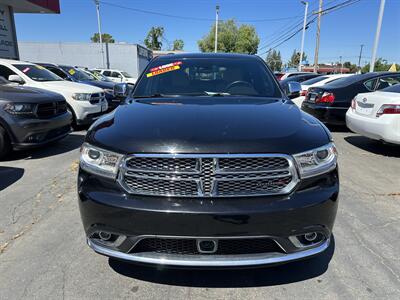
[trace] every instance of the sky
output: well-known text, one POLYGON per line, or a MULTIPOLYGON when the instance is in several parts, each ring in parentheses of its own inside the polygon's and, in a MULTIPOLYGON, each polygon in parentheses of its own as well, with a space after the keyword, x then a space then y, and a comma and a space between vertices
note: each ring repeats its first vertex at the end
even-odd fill
MULTIPOLYGON (((207 34, 214 22, 216 4, 220 5, 220 19, 224 20, 233 18, 240 24, 254 25, 260 38, 260 48, 267 45, 267 48, 259 51, 262 57, 266 57, 265 51, 284 29, 303 20, 304 6, 299 0, 139 0, 101 0, 100 8, 102 24, 102 32, 111 34, 117 42, 142 43, 149 29, 153 26, 163 26, 165 30, 165 39, 162 47, 167 49, 174 39, 182 39, 185 44, 184 50, 190 52, 199 52, 197 41, 207 34), (126 8, 143 10, 183 17, 178 18, 156 15, 131 10, 126 8), (127 7, 121 8, 106 3, 127 7)), ((361 44, 364 44, 361 66, 371 59, 377 23, 380 0, 361 0, 352 5, 325 15, 321 18, 320 63, 337 62, 341 55, 343 60, 357 63, 361 44)), ((50 42, 89 42, 91 37, 97 30, 97 20, 94 0, 61 0, 61 14, 15 14, 18 40, 23 41, 50 42)), ((385 58, 390 62, 400 63, 400 0, 386 0, 381 33, 377 56, 385 58)), ((305 48, 309 63, 313 62, 316 39, 316 21, 306 30, 305 48)), ((301 32, 290 40, 276 48, 281 52, 283 61, 287 63, 294 49, 300 50, 301 32)), ((318 9, 318 0, 309 0, 309 13, 318 9)), ((324 0, 324 9, 346 0, 324 0)))

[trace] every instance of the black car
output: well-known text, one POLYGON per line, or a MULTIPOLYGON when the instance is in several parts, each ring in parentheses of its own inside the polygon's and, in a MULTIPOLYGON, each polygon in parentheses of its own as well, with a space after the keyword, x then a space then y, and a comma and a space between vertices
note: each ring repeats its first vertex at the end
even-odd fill
MULTIPOLYGON (((80 211, 89 247, 104 255, 134 262, 195 267, 232 267, 282 263, 317 255, 329 247, 338 204, 339 183, 336 150, 329 132, 321 122, 298 109, 282 91, 277 81, 262 59, 256 56, 232 54, 180 54, 154 58, 139 79, 129 101, 95 122, 87 133, 81 152, 78 180, 78 192, 80 211)), ((291 93, 299 91, 301 86, 291 83, 291 93)))
POLYGON ((63 138, 70 132, 72 119, 72 115, 67 110, 67 106, 66 101, 62 95, 44 90, 30 87, 16 86, 1 78, 0 81, 0 160, 12 149, 17 150, 40 146, 63 138))
POLYGON ((336 80, 333 82, 320 87, 313 87, 309 88, 308 93, 302 104, 302 110, 316 117, 324 123, 332 125, 346 125, 345 115, 351 104, 352 99, 358 94, 380 90, 389 86, 400 82, 400 73, 392 72, 372 72, 370 73, 354 75, 336 80))
POLYGON ((104 89, 105 96, 108 103, 109 111, 115 109, 120 103, 121 99, 120 99, 114 95, 114 88, 117 84, 113 82, 109 82, 97 80, 93 75, 86 72, 78 68, 72 66, 64 65, 59 65, 48 63, 36 63, 54 73, 60 77, 65 80, 71 81, 79 83, 87 84, 98 87, 104 89))

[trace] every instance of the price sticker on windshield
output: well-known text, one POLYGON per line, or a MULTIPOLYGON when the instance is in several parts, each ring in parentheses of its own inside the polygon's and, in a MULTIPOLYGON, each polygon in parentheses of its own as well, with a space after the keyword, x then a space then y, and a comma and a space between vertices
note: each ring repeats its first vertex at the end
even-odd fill
POLYGON ((71 69, 68 71, 70 75, 73 75, 77 72, 73 69, 71 69))
POLYGON ((178 62, 175 62, 159 66, 155 67, 150 69, 150 72, 145 75, 148 77, 150 77, 173 71, 178 70, 180 69, 180 65, 183 63, 180 61, 176 61, 178 62))

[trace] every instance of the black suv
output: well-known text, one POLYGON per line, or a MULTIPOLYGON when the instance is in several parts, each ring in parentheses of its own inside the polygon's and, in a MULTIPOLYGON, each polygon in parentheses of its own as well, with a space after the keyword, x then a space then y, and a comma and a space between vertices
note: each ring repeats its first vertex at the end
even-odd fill
POLYGON ((68 111, 66 101, 62 95, 44 90, 36 88, 17 86, 8 82, 4 78, 0 77, 0 159, 6 155, 11 149, 18 150, 40 146, 63 138, 70 132, 72 117, 68 111))
MULTIPOLYGON (((336 150, 329 132, 318 120, 300 111, 282 91, 274 76, 262 59, 256 56, 228 54, 180 54, 154 58, 139 79, 127 103, 94 123, 89 130, 81 150, 78 189, 80 211, 89 246, 104 255, 134 262, 196 267, 232 267, 282 263, 313 256, 328 249, 338 204, 339 185, 336 150)), ((289 84, 290 93, 300 92, 299 83, 289 84)))

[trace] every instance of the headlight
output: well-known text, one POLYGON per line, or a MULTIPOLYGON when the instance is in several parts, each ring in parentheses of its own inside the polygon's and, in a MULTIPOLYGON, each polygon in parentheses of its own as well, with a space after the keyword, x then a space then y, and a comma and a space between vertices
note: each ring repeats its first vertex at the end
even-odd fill
POLYGON ((319 175, 328 172, 336 167, 338 154, 335 145, 332 143, 327 144, 327 145, 305 152, 294 155, 297 164, 299 169, 301 178, 306 178, 319 175))
POLYGON ((4 106, 4 110, 11 114, 20 115, 32 115, 34 114, 35 104, 29 103, 8 103, 4 106))
POLYGON ((72 96, 73 99, 80 101, 89 101, 91 98, 91 94, 89 93, 74 93, 72 96))
POLYGON ((91 173, 110 178, 116 178, 118 172, 118 168, 123 155, 96 147, 89 145, 91 144, 84 143, 81 148, 80 163, 81 168, 91 173))

